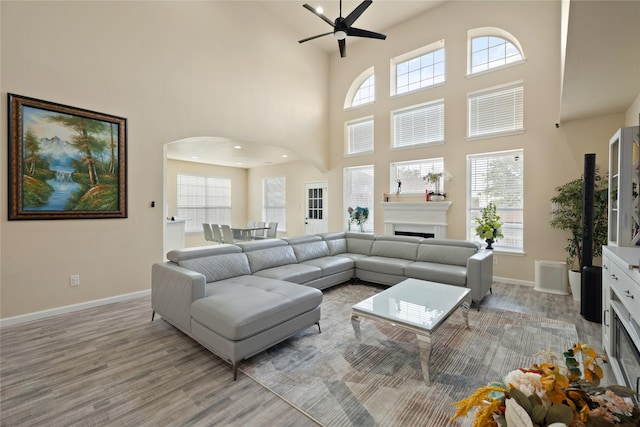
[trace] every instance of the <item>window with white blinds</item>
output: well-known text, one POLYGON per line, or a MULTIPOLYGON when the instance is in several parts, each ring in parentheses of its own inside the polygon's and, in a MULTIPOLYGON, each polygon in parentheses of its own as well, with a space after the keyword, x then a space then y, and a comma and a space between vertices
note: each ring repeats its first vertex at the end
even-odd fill
POLYGON ((487 137, 502 134, 519 132, 523 131, 523 98, 524 88, 522 83, 514 86, 488 90, 471 94, 468 97, 468 138, 481 137, 487 137))
POLYGON ((231 178, 184 175, 177 174, 177 216, 183 218, 191 218, 185 224, 185 232, 202 232, 202 223, 231 224, 231 178))
POLYGON ((344 211, 345 229, 353 231, 358 231, 358 225, 349 223, 349 218, 348 207, 354 208, 359 207, 368 208, 369 212, 368 220, 364 225, 364 231, 368 233, 373 232, 374 216, 374 169, 373 165, 365 165, 367 166, 349 167, 344 169, 344 186, 343 193, 345 197, 344 204, 345 206, 344 211))
POLYGON ((523 183, 524 169, 523 150, 515 150, 511 151, 471 155, 467 156, 467 163, 469 181, 468 186, 469 190, 467 203, 468 207, 468 239, 481 242, 475 231, 476 224, 475 219, 481 216, 481 211, 491 202, 496 205, 498 214, 503 222, 502 230, 504 237, 493 244, 498 249, 516 251, 520 252, 524 251, 523 236, 523 183))
POLYGON ((346 123, 347 154, 352 155, 372 153, 374 150, 374 121, 372 117, 346 123))
POLYGON ((263 219, 267 222, 278 222, 278 231, 285 231, 286 217, 286 180, 284 176, 280 177, 268 177, 263 179, 263 219))
POLYGON ((375 101, 375 75, 373 74, 362 83, 356 92, 353 98, 351 105, 352 107, 365 104, 370 103, 375 101))
MULTIPOLYGON (((429 173, 436 173, 444 171, 444 158, 433 158, 431 159, 425 159, 410 161, 392 163, 390 167, 390 194, 395 193, 397 186, 399 180, 402 183, 401 190, 403 194, 424 194, 426 190, 427 185, 422 178, 429 173)), ((441 184, 441 191, 445 191, 442 182, 441 184)))
POLYGON ((402 148, 420 145, 444 143, 444 100, 436 101, 392 112, 393 140, 393 148, 402 148))

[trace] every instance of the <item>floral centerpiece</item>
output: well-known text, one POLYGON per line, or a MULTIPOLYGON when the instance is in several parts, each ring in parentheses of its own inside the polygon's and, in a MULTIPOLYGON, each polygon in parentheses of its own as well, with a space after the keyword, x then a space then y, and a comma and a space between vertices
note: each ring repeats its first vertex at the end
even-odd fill
POLYGON ((477 224, 475 230, 478 236, 487 242, 487 249, 493 249, 492 244, 498 239, 504 237, 501 228, 502 225, 501 218, 496 212, 496 205, 491 202, 483 209, 481 217, 474 219, 477 224))
POLYGON ((435 185, 435 190, 428 193, 432 195, 441 196, 445 197, 446 195, 445 193, 440 191, 440 185, 442 181, 442 183, 451 181, 453 175, 448 172, 444 171, 440 172, 430 172, 423 177, 423 181, 427 183, 435 185))
POLYGON ((354 209, 351 207, 348 208, 349 220, 349 224, 354 223, 358 225, 360 232, 364 232, 364 224, 367 222, 369 214, 369 209, 366 207, 359 207, 359 206, 354 209))
POLYGON ((469 397, 454 404, 458 407, 452 421, 456 418, 466 416, 472 408, 477 407, 472 423, 473 427, 495 426, 502 427, 552 427, 575 427, 634 426, 640 425, 640 414, 633 390, 623 386, 598 387, 603 374, 599 361, 606 362, 606 356, 600 356, 589 346, 578 342, 563 354, 566 367, 562 369, 557 363, 557 356, 549 350, 536 354, 544 356, 544 361, 539 365, 535 364, 528 369, 518 369, 508 373, 501 382, 493 382, 479 389, 469 397), (581 355, 583 372, 577 359, 581 355))

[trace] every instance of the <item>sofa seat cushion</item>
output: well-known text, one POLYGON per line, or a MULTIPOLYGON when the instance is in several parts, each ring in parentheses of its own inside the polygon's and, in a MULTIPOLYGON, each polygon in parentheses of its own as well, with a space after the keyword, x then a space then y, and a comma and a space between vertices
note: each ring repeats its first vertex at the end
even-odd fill
POLYGON ((455 265, 418 261, 407 265, 404 270, 406 277, 442 283, 461 286, 466 286, 466 279, 467 271, 466 267, 455 265))
POLYGON ((390 275, 404 275, 404 268, 414 261, 404 259, 375 256, 370 256, 358 259, 355 262, 356 268, 359 269, 378 273, 382 273, 390 275))
POLYGON ((317 258, 305 261, 302 264, 314 266, 320 268, 322 277, 328 276, 350 270, 354 269, 354 261, 348 257, 334 256, 326 256, 321 258, 317 258))
POLYGON ((302 284, 322 277, 321 269, 312 265, 298 264, 290 264, 277 267, 275 267, 259 271, 253 274, 256 276, 302 284))
POLYGON ((243 281, 222 281, 211 288, 211 295, 194 301, 191 306, 191 313, 192 319, 205 327, 230 340, 241 340, 259 333, 308 311, 313 310, 321 304, 322 298, 322 292, 314 288, 281 281, 259 278, 252 276, 242 276, 243 281))

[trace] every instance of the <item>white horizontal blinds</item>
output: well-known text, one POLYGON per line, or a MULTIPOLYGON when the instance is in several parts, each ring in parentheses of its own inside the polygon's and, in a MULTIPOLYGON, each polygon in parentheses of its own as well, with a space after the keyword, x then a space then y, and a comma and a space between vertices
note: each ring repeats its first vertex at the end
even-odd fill
POLYGON ((355 122, 351 122, 347 124, 348 149, 347 154, 360 154, 373 152, 374 142, 374 121, 372 118, 355 122))
POLYGON ((353 97, 352 106, 356 106, 372 102, 375 100, 375 75, 372 75, 366 79, 360 86, 353 97))
POLYGON ((285 177, 268 177, 263 179, 263 192, 264 196, 263 215, 263 219, 267 222, 278 222, 278 229, 283 230, 286 223, 286 181, 285 177))
POLYGON ((480 241, 475 232, 475 218, 481 217, 481 210, 491 202, 495 204, 503 222, 502 230, 505 237, 497 242, 497 247, 506 247, 516 250, 523 250, 523 189, 524 163, 522 149, 514 151, 491 153, 469 156, 468 163, 470 181, 469 186, 470 190, 468 203, 469 209, 469 239, 480 241))
POLYGON ((177 179, 177 217, 187 218, 191 220, 186 222, 185 231, 190 232, 202 232, 202 223, 231 224, 231 180, 226 178, 184 175, 178 174, 177 179))
MULTIPOLYGON (((346 198, 346 207, 350 207, 354 209, 357 207, 369 208, 369 214, 368 219, 364 226, 365 232, 373 232, 374 216, 374 169, 373 165, 345 168, 344 191, 346 198)), ((351 230, 355 231, 359 230, 357 224, 351 224, 351 230)), ((346 208, 344 214, 346 223, 348 222, 349 215, 346 208)))
MULTIPOLYGON (((390 192, 392 193, 396 191, 398 179, 402 182, 402 194, 420 193, 424 193, 428 185, 434 186, 431 184, 424 183, 423 177, 430 173, 442 172, 444 169, 444 162, 443 158, 435 158, 431 159, 427 159, 403 162, 399 162, 391 164, 391 173, 390 192)), ((444 191, 442 182, 440 188, 444 191)))
POLYGON ((394 132, 394 137, 393 146, 397 148, 423 144, 436 143, 444 142, 444 101, 437 101, 437 102, 419 106, 414 108, 393 112, 394 132))
POLYGON ((512 43, 503 38, 494 36, 480 36, 472 39, 471 68, 471 74, 476 73, 522 60, 522 55, 518 48, 512 43))
POLYGON ((512 132, 523 130, 523 97, 524 87, 521 85, 510 87, 486 91, 469 95, 468 104, 468 137, 479 137, 512 132))

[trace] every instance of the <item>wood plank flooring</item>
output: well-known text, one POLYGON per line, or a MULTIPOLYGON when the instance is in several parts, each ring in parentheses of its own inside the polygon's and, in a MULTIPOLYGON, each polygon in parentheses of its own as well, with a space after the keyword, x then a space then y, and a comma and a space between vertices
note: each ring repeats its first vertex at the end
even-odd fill
MULTIPOLYGON (((96 426, 100 425, 135 426, 183 426, 187 425, 248 426, 310 426, 316 423, 240 372, 234 383, 229 365, 162 320, 151 321, 150 297, 135 299, 0 329, 0 426, 96 426)), ((483 307, 492 307, 538 315, 574 323, 581 340, 593 346, 601 353, 601 325, 584 320, 579 313, 579 305, 570 297, 538 292, 529 287, 495 282, 492 294, 484 298, 483 307)))

